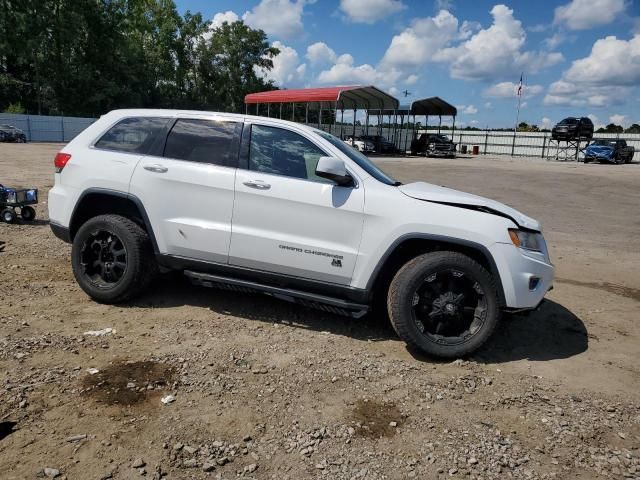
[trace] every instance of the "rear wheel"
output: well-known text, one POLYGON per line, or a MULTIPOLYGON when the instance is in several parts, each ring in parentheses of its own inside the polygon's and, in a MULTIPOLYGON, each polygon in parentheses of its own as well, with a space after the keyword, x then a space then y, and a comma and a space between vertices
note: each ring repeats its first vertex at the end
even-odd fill
POLYGON ((491 335, 499 319, 497 292, 491 275, 479 264, 465 255, 455 252, 434 252, 419 256, 407 263, 398 271, 390 285, 387 302, 388 312, 395 330, 404 341, 433 356, 451 358, 468 355, 481 346, 491 335))
POLYGON ((32 221, 34 220, 36 216, 36 212, 34 208, 29 206, 26 206, 21 208, 21 212, 20 213, 23 220, 28 221, 32 221))
POLYGON ((72 264, 74 275, 79 285, 91 298, 103 303, 117 303, 129 300, 139 295, 148 285, 153 278, 157 268, 149 238, 145 230, 128 218, 116 215, 101 215, 88 220, 79 230, 75 236, 72 247, 72 264))
POLYGON ((16 215, 13 209, 9 208, 5 208, 0 212, 0 216, 5 223, 14 223, 16 219, 16 215))

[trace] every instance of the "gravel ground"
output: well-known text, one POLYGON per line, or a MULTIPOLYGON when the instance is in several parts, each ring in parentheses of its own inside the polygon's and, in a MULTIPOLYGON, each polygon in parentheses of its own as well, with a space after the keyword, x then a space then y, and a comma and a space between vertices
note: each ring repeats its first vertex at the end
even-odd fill
POLYGON ((40 144, 0 145, 1 184, 41 188, 38 220, 32 224, 0 225, 0 240, 6 242, 0 261, 0 478, 134 479, 139 478, 371 479, 440 478, 499 479, 640 478, 640 324, 640 249, 636 246, 640 227, 640 167, 571 164, 508 158, 376 160, 399 180, 426 180, 502 200, 543 221, 559 280, 538 312, 505 318, 491 341, 472 358, 442 363, 407 349, 384 321, 374 316, 355 320, 306 309, 266 297, 193 287, 179 275, 168 276, 137 302, 113 307, 91 302, 74 282, 69 263, 69 247, 53 237, 46 220, 46 192, 52 185, 53 156, 60 146, 40 144))

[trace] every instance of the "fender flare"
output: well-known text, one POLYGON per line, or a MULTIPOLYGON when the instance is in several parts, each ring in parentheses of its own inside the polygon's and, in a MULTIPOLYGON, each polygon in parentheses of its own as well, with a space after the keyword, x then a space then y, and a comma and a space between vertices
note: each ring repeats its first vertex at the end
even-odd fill
POLYGON ((490 272, 494 278, 498 297, 499 304, 502 306, 506 305, 506 298, 499 270, 491 252, 483 245, 479 243, 463 239, 434 234, 418 233, 408 233, 400 236, 389 246, 376 265, 367 283, 366 292, 372 292, 376 281, 384 265, 393 252, 404 242, 408 240, 421 239, 442 243, 457 245, 472 249, 477 251, 485 257, 490 267, 490 272))
MULTIPOLYGON (((159 251, 154 232, 145 208, 141 200, 135 195, 125 192, 110 189, 95 187, 90 187, 92 188, 85 189, 79 196, 76 202, 69 221, 70 231, 79 207, 81 206, 86 196, 95 194, 115 197, 132 202, 136 207, 140 215, 153 247, 154 254, 158 254, 159 251)), ((69 235, 72 242, 73 240, 73 235, 69 235)))

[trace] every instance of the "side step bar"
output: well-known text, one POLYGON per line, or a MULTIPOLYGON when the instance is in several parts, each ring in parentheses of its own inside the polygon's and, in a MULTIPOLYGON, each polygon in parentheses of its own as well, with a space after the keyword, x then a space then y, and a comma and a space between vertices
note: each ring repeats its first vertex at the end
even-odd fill
POLYGON ((206 273, 185 270, 184 274, 195 284, 207 287, 214 287, 249 293, 263 293, 272 297, 332 313, 344 315, 359 319, 369 311, 368 305, 349 302, 341 299, 301 291, 287 288, 266 285, 255 282, 206 273))

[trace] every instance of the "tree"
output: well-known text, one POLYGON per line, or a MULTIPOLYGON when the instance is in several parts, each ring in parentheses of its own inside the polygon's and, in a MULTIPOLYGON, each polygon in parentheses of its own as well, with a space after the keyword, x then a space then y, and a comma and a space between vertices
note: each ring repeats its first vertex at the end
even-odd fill
POLYGON ((625 133, 640 133, 640 125, 635 123, 633 124, 625 130, 625 133))
POLYGON ((596 133, 621 133, 624 131, 623 127, 612 123, 611 123, 606 126, 606 127, 602 128, 602 127, 597 130, 596 133))
POLYGON ((279 52, 268 43, 264 32, 251 29, 242 22, 227 24, 213 30, 200 13, 180 15, 173 0, 0 0, 0 111, 12 103, 21 103, 27 112, 95 116, 115 108, 136 107, 192 108, 241 111, 245 93, 276 87, 256 72, 268 72, 273 66, 273 59, 279 52))

